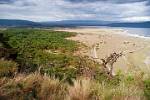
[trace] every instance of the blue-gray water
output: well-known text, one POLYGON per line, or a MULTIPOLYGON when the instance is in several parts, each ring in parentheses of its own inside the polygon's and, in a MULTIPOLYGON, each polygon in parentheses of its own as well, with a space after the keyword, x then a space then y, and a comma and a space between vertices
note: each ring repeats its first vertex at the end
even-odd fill
POLYGON ((123 28, 122 26, 122 29, 124 29, 128 31, 129 33, 137 35, 146 37, 150 37, 150 28, 123 28))
POLYGON ((111 28, 116 29, 123 29, 127 31, 129 33, 137 36, 141 36, 144 37, 142 36, 146 37, 150 37, 150 28, 137 28, 123 27, 114 27, 100 26, 93 26, 91 27, 104 28, 108 28, 113 29, 111 28))

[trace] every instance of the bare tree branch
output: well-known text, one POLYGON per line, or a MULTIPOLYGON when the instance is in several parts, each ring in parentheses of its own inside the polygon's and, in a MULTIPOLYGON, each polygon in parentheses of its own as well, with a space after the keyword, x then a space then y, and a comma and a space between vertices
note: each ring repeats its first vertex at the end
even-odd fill
POLYGON ((118 60, 118 58, 122 56, 122 52, 117 54, 118 53, 113 52, 115 53, 110 54, 110 56, 104 59, 100 59, 102 60, 102 66, 104 67, 105 71, 108 75, 111 79, 114 75, 113 72, 113 67, 114 63, 118 60))

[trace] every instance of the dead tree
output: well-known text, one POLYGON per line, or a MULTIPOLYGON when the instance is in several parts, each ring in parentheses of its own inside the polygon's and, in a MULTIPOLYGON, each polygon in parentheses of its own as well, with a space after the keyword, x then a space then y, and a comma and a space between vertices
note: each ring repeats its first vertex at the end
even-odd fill
POLYGON ((102 66, 103 66, 106 73, 109 77, 110 78, 112 78, 114 75, 113 70, 113 66, 115 62, 116 62, 118 58, 122 56, 122 53, 116 54, 118 53, 113 52, 115 53, 110 54, 110 56, 104 59, 100 59, 102 60, 102 66))

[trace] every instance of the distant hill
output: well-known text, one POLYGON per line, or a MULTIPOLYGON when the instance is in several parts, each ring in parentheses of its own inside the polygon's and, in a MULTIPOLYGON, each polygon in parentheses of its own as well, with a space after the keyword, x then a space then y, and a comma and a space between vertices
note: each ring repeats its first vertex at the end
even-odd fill
POLYGON ((150 21, 144 22, 131 22, 133 23, 129 22, 119 22, 107 21, 93 20, 65 20, 61 21, 57 21, 45 22, 41 22, 41 24, 48 26, 56 26, 61 27, 65 26, 63 27, 67 26, 65 27, 80 26, 102 26, 117 27, 127 27, 142 28, 150 28, 150 21))
POLYGON ((114 23, 108 24, 105 26, 116 27, 127 27, 140 28, 150 28, 150 21, 146 21, 148 22, 136 22, 132 23, 134 22, 130 23, 132 22, 128 23, 130 22, 120 23, 122 22, 118 23, 114 23))
POLYGON ((62 27, 66 27, 67 25, 67 27, 80 26, 103 26, 110 23, 114 23, 113 22, 107 21, 93 20, 64 20, 60 21, 55 21, 45 22, 41 22, 42 25, 51 26, 56 26, 60 27, 58 26, 62 27))
POLYGON ((146 22, 133 22, 135 23, 127 22, 117 22, 109 21, 93 20, 68 20, 56 21, 40 22, 34 22, 26 20, 18 20, 4 19, 0 19, 0 27, 71 27, 86 26, 102 26, 117 27, 127 27, 142 28, 150 28, 150 21, 146 22))
POLYGON ((41 24, 39 23, 34 22, 26 20, 20 20, 6 19, 0 19, 0 27, 34 27, 41 26, 41 24))

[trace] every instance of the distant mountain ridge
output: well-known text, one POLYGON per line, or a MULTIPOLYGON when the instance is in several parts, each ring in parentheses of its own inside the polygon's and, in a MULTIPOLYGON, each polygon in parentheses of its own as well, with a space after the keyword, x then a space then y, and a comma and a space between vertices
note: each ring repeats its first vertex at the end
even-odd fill
POLYGON ((16 20, 10 19, 0 19, 0 27, 71 27, 86 26, 102 26, 117 27, 127 27, 142 28, 150 28, 150 21, 144 22, 117 22, 109 21, 93 20, 68 20, 56 21, 40 22, 36 22, 25 20, 20 20, 14 19, 16 20))
POLYGON ((103 26, 110 23, 114 23, 110 21, 93 20, 63 20, 61 21, 55 21, 45 22, 41 22, 41 24, 49 26, 63 26, 61 27, 66 26, 103 26))
POLYGON ((0 19, 0 27, 32 27, 41 26, 41 24, 39 23, 26 20, 22 20, 12 19, 0 19))
POLYGON ((127 27, 140 28, 150 28, 150 21, 146 21, 148 22, 126 22, 122 23, 124 22, 116 23, 112 23, 107 25, 107 26, 114 27, 127 27))

